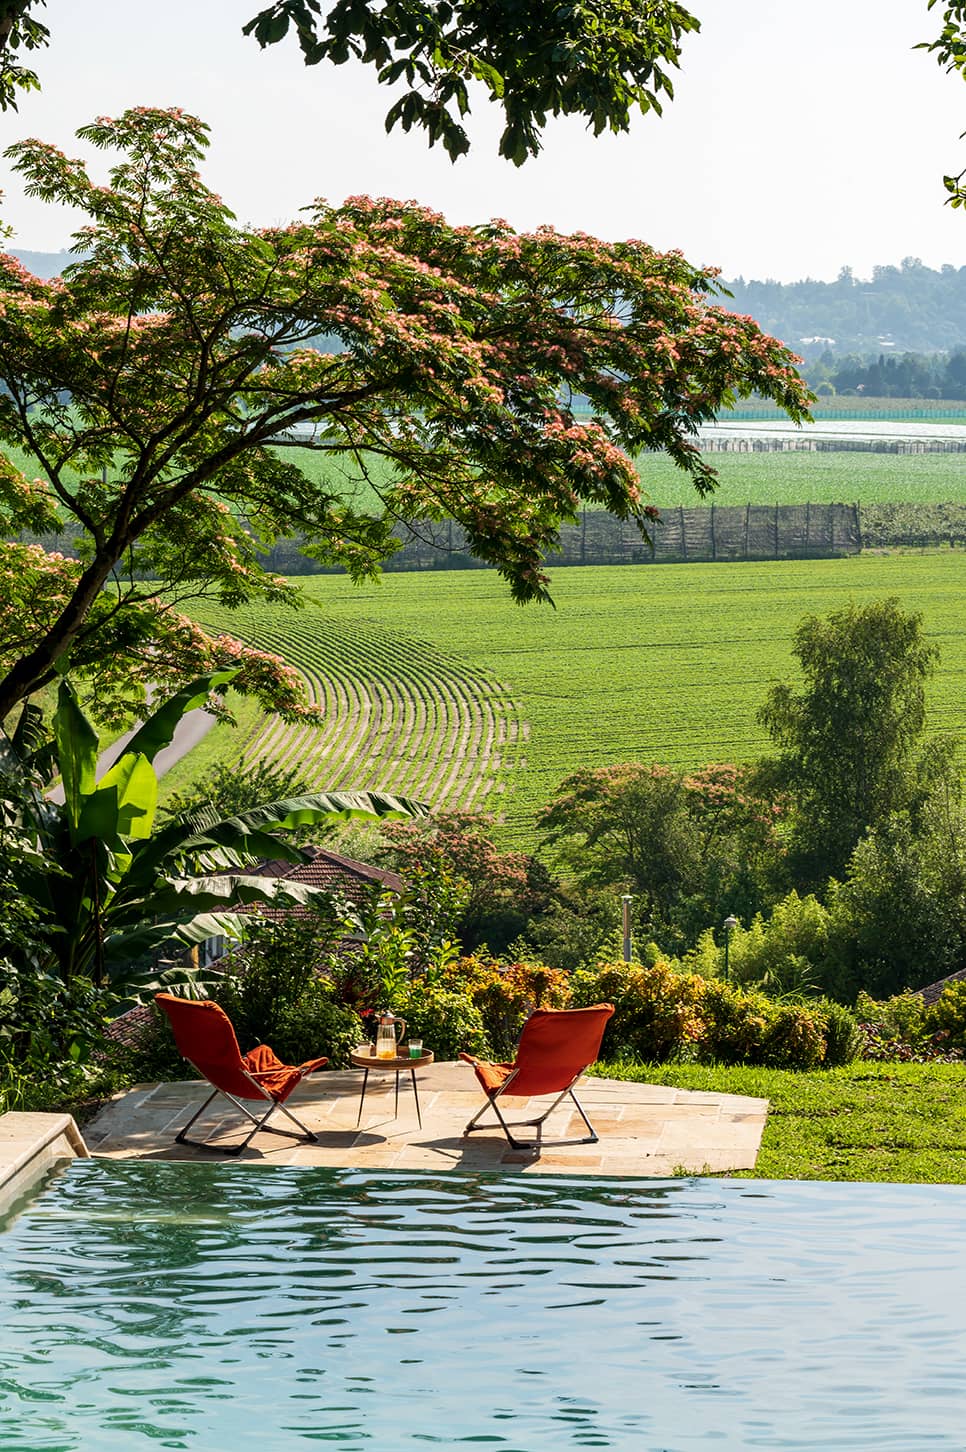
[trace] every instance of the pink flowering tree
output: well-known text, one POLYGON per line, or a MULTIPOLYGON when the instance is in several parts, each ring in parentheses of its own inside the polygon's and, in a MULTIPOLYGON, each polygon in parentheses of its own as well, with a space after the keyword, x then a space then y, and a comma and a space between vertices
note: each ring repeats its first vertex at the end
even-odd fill
POLYGON ((606 244, 586 235, 517 234, 504 222, 458 227, 414 204, 355 197, 336 209, 319 200, 288 227, 244 229, 199 176, 208 130, 183 112, 139 108, 83 128, 82 139, 117 155, 105 185, 53 146, 31 139, 8 150, 30 194, 88 215, 75 240, 78 259, 61 278, 43 282, 0 253, 0 448, 0 525, 5 538, 66 528, 79 542, 77 561, 17 543, 0 546, 0 719, 69 663, 92 677, 100 699, 168 674, 184 679, 238 655, 256 688, 276 692, 295 710, 295 686, 278 663, 208 637, 185 620, 184 602, 204 593, 230 605, 260 599, 297 601, 294 589, 258 567, 257 552, 282 536, 301 535, 310 553, 362 580, 393 550, 395 521, 452 517, 465 527, 471 551, 500 570, 518 602, 548 599, 543 560, 583 503, 602 506, 646 531, 655 511, 643 500, 633 455, 663 449, 704 493, 715 481, 694 440, 697 426, 737 397, 758 391, 801 420, 810 398, 785 347, 714 303, 715 275, 637 241, 606 244), (382 501, 376 511, 348 503, 343 475, 370 482, 382 501), (596 419, 581 422, 572 406, 579 395, 591 402, 596 419))

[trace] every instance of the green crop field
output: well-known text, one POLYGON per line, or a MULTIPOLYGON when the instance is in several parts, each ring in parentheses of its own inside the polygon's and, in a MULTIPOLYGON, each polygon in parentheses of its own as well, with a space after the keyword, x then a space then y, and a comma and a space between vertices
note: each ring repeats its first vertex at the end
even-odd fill
MULTIPOLYGON (((717 470, 720 482, 712 501, 717 505, 835 503, 966 503, 966 453, 896 454, 844 451, 707 452, 706 459, 717 470)), ((282 456, 298 465, 306 475, 361 509, 379 509, 378 486, 389 479, 389 466, 377 460, 371 472, 375 488, 353 467, 305 450, 279 450, 282 456)), ((638 469, 643 488, 658 507, 697 507, 712 500, 701 501, 688 479, 666 455, 640 455, 638 469)), ((37 461, 7 446, 3 451, 29 476, 40 472, 37 461)))
POLYGON ((339 576, 304 580, 305 610, 205 611, 203 619, 281 653, 303 669, 314 697, 325 702, 328 723, 323 728, 290 728, 268 718, 242 740, 223 727, 225 757, 266 752, 303 767, 316 785, 392 788, 421 795, 437 806, 463 805, 500 814, 507 841, 531 842, 536 814, 568 771, 623 760, 656 761, 678 766, 752 759, 768 746, 755 718, 769 681, 793 676, 792 633, 801 616, 891 595, 923 614, 929 635, 941 649, 940 667, 930 687, 930 730, 963 733, 966 728, 966 554, 951 552, 820 561, 558 570, 553 585, 557 609, 515 606, 492 571, 388 575, 380 585, 355 589, 339 576))
MULTIPOLYGON (((704 457, 717 470, 720 482, 712 500, 717 505, 835 503, 966 503, 966 453, 894 454, 855 451, 775 452, 708 452, 704 457)), ((666 456, 642 456, 637 463, 643 487, 658 507, 695 507, 701 503, 687 479, 666 456)))

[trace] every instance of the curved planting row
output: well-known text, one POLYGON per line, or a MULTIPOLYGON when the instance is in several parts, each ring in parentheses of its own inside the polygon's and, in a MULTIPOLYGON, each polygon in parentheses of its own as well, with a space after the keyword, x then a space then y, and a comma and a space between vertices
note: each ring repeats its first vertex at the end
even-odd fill
POLYGON ((244 742, 241 755, 251 760, 266 756, 280 767, 297 767, 305 783, 316 789, 371 789, 409 795, 439 808, 494 810, 500 805, 488 796, 505 789, 505 773, 512 769, 523 732, 515 704, 503 687, 478 671, 472 671, 428 645, 392 633, 359 631, 314 614, 257 622, 247 612, 231 621, 232 632, 260 648, 275 652, 300 671, 311 701, 324 709, 321 725, 289 725, 276 716, 266 716, 244 742))

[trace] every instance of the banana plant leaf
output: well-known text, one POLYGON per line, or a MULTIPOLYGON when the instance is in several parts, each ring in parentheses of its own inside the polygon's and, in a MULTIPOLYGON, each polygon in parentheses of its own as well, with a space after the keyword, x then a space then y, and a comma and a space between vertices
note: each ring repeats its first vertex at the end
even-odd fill
POLYGON ((143 754, 152 763, 158 752, 171 743, 176 729, 181 720, 189 711, 203 706, 213 691, 232 682, 239 673, 239 668, 227 668, 208 673, 187 685, 167 700, 142 724, 127 743, 126 752, 143 754))
POLYGON ((262 828, 292 828, 327 819, 344 820, 370 816, 381 818, 429 816, 430 806, 410 798, 376 792, 358 791, 320 793, 268 803, 226 819, 226 823, 237 824, 246 831, 262 828))
POLYGON ((58 702, 53 721, 58 763, 65 793, 65 809, 73 840, 77 830, 85 798, 94 790, 99 743, 97 733, 81 709, 70 681, 62 680, 58 690, 58 702))
POLYGON ((149 839, 152 831, 158 796, 158 781, 153 767, 144 754, 126 752, 103 777, 94 790, 84 797, 74 839, 79 844, 96 837, 118 851, 124 843, 149 839))

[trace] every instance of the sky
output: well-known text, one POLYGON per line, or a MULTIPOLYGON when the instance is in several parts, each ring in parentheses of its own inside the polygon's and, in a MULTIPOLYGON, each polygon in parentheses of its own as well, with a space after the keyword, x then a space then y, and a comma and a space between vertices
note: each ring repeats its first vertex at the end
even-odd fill
MULTIPOLYGON (((596 138, 574 117, 550 123, 541 157, 517 169, 496 155, 499 113, 482 98, 471 121, 472 151, 454 165, 418 133, 385 135, 383 120, 392 96, 361 66, 305 68, 294 40, 261 52, 240 28, 268 0, 86 0, 49 0, 43 16, 54 42, 36 61, 44 90, 24 96, 18 113, 0 113, 2 145, 28 135, 52 141, 74 156, 86 154, 73 132, 96 115, 114 115, 130 105, 178 105, 202 117, 213 129, 205 178, 246 224, 284 224, 317 196, 336 202, 358 193, 417 199, 461 224, 501 216, 523 230, 543 223, 613 239, 637 236, 662 249, 679 248, 694 264, 719 266, 726 277, 833 279, 844 264, 866 277, 874 266, 917 256, 929 266, 966 264, 966 214, 945 207, 941 176, 966 166, 966 82, 943 73, 932 56, 911 49, 939 29, 939 13, 921 0, 814 0, 796 6, 769 0, 691 0, 702 31, 685 39, 682 68, 663 117, 637 116, 628 135, 596 138)), ((55 251, 67 245, 77 217, 23 196, 19 178, 0 159, 0 217, 14 228, 13 248, 55 251)), ((106 159, 96 155, 91 168, 100 178, 106 159)))

